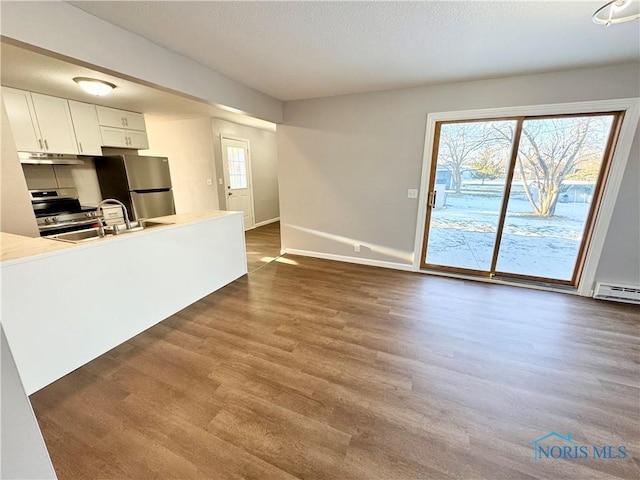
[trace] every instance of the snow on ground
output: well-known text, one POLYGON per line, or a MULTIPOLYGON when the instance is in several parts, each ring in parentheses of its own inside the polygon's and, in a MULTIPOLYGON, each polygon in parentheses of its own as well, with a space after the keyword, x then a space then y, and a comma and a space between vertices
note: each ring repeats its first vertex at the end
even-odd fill
MULTIPOLYGON (((571 279, 584 229, 584 224, 590 203, 558 203, 554 217, 545 218, 533 215, 531 206, 524 195, 511 195, 498 258, 496 271, 567 280, 571 279)), ((491 263, 501 202, 501 196, 472 193, 448 193, 445 206, 432 211, 427 250, 427 263, 488 271, 491 263)))

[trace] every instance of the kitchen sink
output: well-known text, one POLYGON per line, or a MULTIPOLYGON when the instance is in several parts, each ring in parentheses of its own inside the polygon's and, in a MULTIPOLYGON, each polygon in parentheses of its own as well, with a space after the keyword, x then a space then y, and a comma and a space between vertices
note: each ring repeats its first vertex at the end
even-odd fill
POLYGON ((110 237, 116 235, 122 235, 127 233, 141 231, 147 229, 171 225, 174 223, 168 222, 159 222, 147 220, 143 220, 140 222, 131 222, 131 228, 127 230, 123 228, 115 235, 109 227, 105 227, 105 234, 101 235, 98 228, 94 228, 64 233, 48 236, 45 238, 72 243, 83 243, 97 240, 101 238, 110 237))
POLYGON ((160 222, 149 220, 143 220, 141 221, 143 229, 172 225, 174 224, 171 222, 160 222))
POLYGON ((97 228, 68 232, 62 233, 56 235, 48 236, 45 238, 56 240, 68 242, 73 243, 82 243, 91 241, 103 238, 97 228))
POLYGON ((160 227, 164 226, 173 225, 173 223, 169 222, 160 222, 149 220, 143 220, 139 221, 131 221, 131 228, 127 230, 122 228, 119 233, 125 233, 139 231, 145 229, 160 227))

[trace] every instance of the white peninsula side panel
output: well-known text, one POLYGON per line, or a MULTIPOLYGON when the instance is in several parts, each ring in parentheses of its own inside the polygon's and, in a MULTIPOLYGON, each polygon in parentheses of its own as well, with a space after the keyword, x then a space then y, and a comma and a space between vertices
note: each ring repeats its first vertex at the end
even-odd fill
POLYGON ((247 272, 244 236, 241 213, 219 212, 217 217, 184 224, 177 224, 119 237, 2 263, 2 323, 26 391, 29 395, 243 275, 247 272))

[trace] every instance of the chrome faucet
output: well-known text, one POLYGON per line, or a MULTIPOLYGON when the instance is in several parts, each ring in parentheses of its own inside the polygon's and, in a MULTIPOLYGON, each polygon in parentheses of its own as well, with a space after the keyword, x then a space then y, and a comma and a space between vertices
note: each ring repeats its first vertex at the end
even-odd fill
MULTIPOLYGON (((123 203, 116 199, 104 199, 96 205, 96 211, 100 216, 101 212, 101 207, 105 205, 114 204, 119 205, 122 209, 124 216, 125 225, 127 230, 131 230, 131 223, 128 215, 128 211, 126 207, 123 203)), ((103 222, 105 217, 102 214, 99 223, 99 231, 102 237, 105 233, 103 222)), ((114 232, 112 233, 117 234, 118 230, 116 224, 113 227, 114 232)))

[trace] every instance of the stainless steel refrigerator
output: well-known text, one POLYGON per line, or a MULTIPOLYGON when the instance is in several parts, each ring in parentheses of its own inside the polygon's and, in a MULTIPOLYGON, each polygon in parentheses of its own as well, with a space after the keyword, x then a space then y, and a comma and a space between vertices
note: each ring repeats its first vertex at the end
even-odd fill
POLYGON ((101 192, 103 199, 114 198, 125 204, 132 220, 170 215, 175 213, 168 159, 164 157, 157 157, 130 155, 129 154, 98 157, 93 158, 95 165, 101 192))

